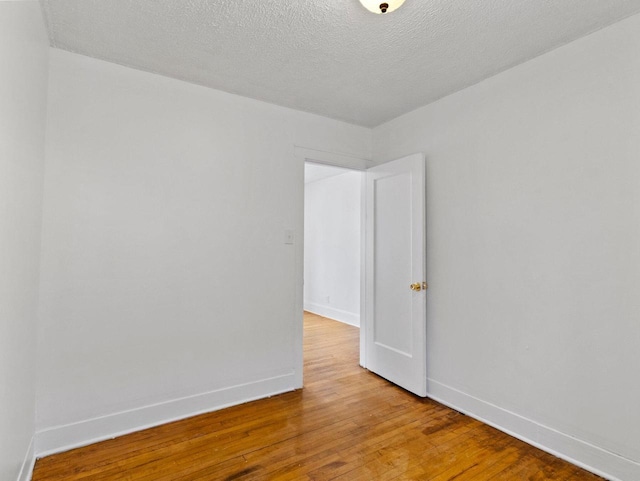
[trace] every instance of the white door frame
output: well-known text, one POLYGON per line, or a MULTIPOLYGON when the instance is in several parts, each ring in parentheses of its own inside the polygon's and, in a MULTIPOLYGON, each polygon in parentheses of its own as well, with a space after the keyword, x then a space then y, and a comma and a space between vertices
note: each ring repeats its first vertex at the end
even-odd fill
MULTIPOLYGON (((343 168, 363 172, 374 165, 371 160, 340 153, 321 151, 300 146, 294 146, 294 154, 300 165, 304 168, 304 162, 310 162, 343 168)), ((366 271, 365 253, 366 203, 366 177, 363 174, 361 184, 361 235, 360 276, 360 344, 359 348, 360 356, 360 366, 367 368, 365 336, 367 319, 365 315, 366 309, 365 289, 366 271)), ((304 231, 299 236, 297 258, 299 265, 296 270, 299 277, 298 290, 296 298, 299 313, 303 311, 302 293, 304 254, 304 231)), ((302 387, 302 376, 303 356, 302 350, 303 340, 303 323, 300 315, 300 320, 297 324, 296 333, 296 363, 299 363, 300 381, 302 387)), ((302 207, 304 211, 304 179, 302 179, 302 207)))

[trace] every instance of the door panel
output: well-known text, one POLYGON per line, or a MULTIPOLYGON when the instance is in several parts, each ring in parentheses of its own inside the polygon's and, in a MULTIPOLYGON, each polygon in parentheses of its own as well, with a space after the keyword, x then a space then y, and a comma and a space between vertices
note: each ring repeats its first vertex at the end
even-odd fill
POLYGON ((373 178, 374 200, 377 207, 374 211, 375 273, 375 287, 382 293, 374 297, 374 342, 405 353, 410 356, 412 351, 411 340, 411 291, 406 288, 407 273, 411 273, 411 211, 405 206, 410 206, 411 178, 406 172, 373 178), (392 318, 396 319, 394 324, 385 321, 392 318), (388 256, 389 251, 396 254, 388 256))
POLYGON ((425 277, 425 169, 423 154, 415 154, 404 158, 377 166, 367 171, 366 270, 366 360, 368 369, 398 385, 420 396, 426 396, 426 295, 422 287, 425 277), (420 285, 420 291, 410 289, 410 284, 420 285))

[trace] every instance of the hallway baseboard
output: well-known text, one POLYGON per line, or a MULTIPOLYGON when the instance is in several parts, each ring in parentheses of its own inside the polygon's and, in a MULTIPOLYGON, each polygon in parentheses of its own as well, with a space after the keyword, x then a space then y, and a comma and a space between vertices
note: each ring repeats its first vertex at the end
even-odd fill
POLYGON ((304 300, 304 310, 309 312, 341 322, 356 327, 360 327, 360 318, 359 314, 338 309, 325 305, 304 300))

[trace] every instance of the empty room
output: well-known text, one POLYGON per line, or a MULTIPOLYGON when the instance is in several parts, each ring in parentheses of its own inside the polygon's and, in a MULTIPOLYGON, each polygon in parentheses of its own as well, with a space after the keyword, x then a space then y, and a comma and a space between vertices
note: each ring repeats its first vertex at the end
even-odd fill
POLYGON ((440 480, 640 480, 640 55, 640 0, 323 0, 0 0, 0 481, 103 480, 440 480), (347 173, 310 183, 304 165, 347 173), (308 216, 325 208, 334 210, 324 225, 308 216))

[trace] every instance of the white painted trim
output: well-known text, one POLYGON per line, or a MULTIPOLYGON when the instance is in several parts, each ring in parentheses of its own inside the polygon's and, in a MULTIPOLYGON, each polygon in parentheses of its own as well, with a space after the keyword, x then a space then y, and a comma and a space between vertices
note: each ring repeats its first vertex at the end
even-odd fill
POLYGON ((69 424, 48 428, 37 432, 35 438, 35 451, 37 458, 65 451, 123 435, 220 409, 290 391, 295 390, 295 372, 257 381, 172 400, 69 424))
POLYGON ((32 436, 26 453, 18 476, 17 481, 29 481, 31 480, 36 458, 35 459, 34 446, 34 437, 32 436))
POLYGON ((611 481, 631 481, 640 480, 640 463, 623 457, 614 453, 554 429, 448 386, 432 379, 428 379, 428 397, 478 420, 525 442, 611 481))
POLYGON ((359 363, 363 368, 367 369, 366 346, 366 333, 367 319, 365 315, 367 302, 366 283, 367 274, 366 259, 366 244, 367 240, 366 227, 366 207, 367 193, 366 188, 367 176, 365 171, 361 178, 361 185, 360 190, 361 194, 360 233, 360 298, 360 336, 359 363))
POLYGON ((330 319, 354 326, 359 328, 360 316, 356 313, 334 308, 323 304, 316 303, 306 300, 304 302, 304 310, 330 319))
POLYGON ((305 168, 304 159, 300 160, 293 144, 291 150, 293 168, 297 177, 295 199, 295 205, 294 232, 295 236, 293 248, 294 252, 294 271, 293 278, 294 300, 292 316, 293 325, 291 327, 293 333, 294 379, 293 386, 297 389, 303 387, 304 360, 303 346, 304 342, 304 322, 303 311, 304 281, 304 216, 305 168))

